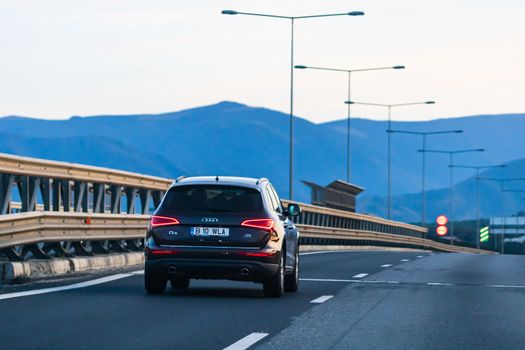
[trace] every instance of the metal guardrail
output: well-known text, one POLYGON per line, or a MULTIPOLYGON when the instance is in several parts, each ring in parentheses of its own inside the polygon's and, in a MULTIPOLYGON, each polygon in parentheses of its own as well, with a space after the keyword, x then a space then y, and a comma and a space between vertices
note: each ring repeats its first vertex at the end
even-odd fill
POLYGON ((67 213, 47 212, 33 212, 29 213, 11 214, 0 216, 0 254, 9 260, 15 261, 24 260, 28 258, 47 259, 54 257, 73 256, 77 255, 84 256, 117 252, 142 251, 145 232, 149 219, 149 215, 67 213))
MULTIPOLYGON (((143 240, 150 207, 157 207, 162 197, 173 180, 104 168, 0 154, 0 215, 0 238, 0 255, 10 260, 23 260, 28 258, 47 259, 57 256, 105 254, 113 252, 140 251, 143 247, 143 240), (20 204, 13 203, 13 187, 19 188, 20 204), (19 214, 8 214, 18 209, 19 214), (120 214, 123 210, 129 214, 120 214)), ((466 247, 451 246, 425 239, 426 228, 416 226, 372 216, 305 204, 301 204, 302 214, 294 220, 300 229, 303 243, 328 245, 335 244, 351 245, 360 244, 381 245, 479 253, 488 252, 466 247)), ((291 203, 285 200, 283 204, 291 203)))
MULTIPOLYGON (((300 203, 302 211, 301 215, 294 219, 295 223, 301 225, 317 226, 358 231, 365 231, 397 235, 423 238, 427 232, 426 228, 395 221, 385 219, 370 215, 361 214, 340 210, 300 203)), ((283 204, 287 205, 291 202, 284 199, 283 204)))
MULTIPOLYGON (((48 212, 34 212, 0 216, 0 254, 9 260, 44 259, 67 256, 103 254, 114 252, 141 251, 143 247, 143 240, 149 217, 145 215, 111 214, 64 213, 48 212)), ((301 234, 301 242, 305 244, 334 245, 380 245, 399 247, 406 247, 454 252, 487 253, 491 252, 468 248, 448 245, 417 237, 362 230, 335 228, 297 224, 301 234)), ((312 206, 308 206, 306 210, 313 210, 312 206)), ((325 207, 318 210, 325 211, 325 207)))
POLYGON ((126 212, 132 214, 137 213, 148 214, 151 207, 157 207, 164 193, 173 180, 106 168, 17 156, 5 154, 0 154, 0 215, 8 214, 13 212, 12 204, 14 195, 13 189, 17 188, 22 212, 28 212, 35 211, 40 203, 45 211, 66 211, 103 213, 107 211, 114 213, 126 212))

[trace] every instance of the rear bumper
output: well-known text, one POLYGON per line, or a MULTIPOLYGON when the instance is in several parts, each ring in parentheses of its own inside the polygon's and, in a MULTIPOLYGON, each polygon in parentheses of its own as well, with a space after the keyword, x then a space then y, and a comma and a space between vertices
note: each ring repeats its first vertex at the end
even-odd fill
POLYGON ((241 260, 207 259, 175 258, 171 258, 150 259, 146 258, 145 267, 146 273, 152 273, 163 278, 180 277, 184 278, 205 279, 227 279, 243 281, 263 282, 267 278, 277 273, 278 268, 278 264, 268 263, 259 261, 241 260))

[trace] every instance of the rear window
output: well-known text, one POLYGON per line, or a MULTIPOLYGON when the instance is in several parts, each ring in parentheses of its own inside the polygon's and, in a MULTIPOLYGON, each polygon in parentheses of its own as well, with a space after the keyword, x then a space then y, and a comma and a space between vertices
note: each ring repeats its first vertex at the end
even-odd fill
POLYGON ((263 210, 261 194, 255 189, 241 187, 218 185, 194 185, 192 186, 180 186, 170 189, 166 195, 162 204, 162 208, 169 211, 186 212, 203 212, 207 211, 218 212, 254 212, 263 210))

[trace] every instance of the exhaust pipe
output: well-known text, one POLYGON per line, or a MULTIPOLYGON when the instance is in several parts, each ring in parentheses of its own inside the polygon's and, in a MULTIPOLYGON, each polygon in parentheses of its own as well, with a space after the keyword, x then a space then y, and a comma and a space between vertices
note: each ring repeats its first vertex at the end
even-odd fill
POLYGON ((177 273, 176 272, 176 267, 174 266, 169 266, 168 269, 168 273, 173 274, 177 273))
POLYGON ((248 276, 250 274, 250 270, 247 268, 242 268, 240 271, 240 275, 243 276, 248 276))

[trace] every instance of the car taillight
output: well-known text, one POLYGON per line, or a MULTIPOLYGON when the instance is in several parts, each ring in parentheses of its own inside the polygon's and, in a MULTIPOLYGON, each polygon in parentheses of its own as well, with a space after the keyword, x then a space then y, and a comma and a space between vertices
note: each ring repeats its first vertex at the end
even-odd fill
POLYGON ((155 228, 156 227, 166 226, 177 225, 181 223, 175 218, 160 216, 152 216, 150 220, 151 227, 155 228))
POLYGON ((274 220, 272 219, 250 219, 243 221, 241 224, 241 226, 260 229, 268 231, 272 230, 274 226, 274 220))

